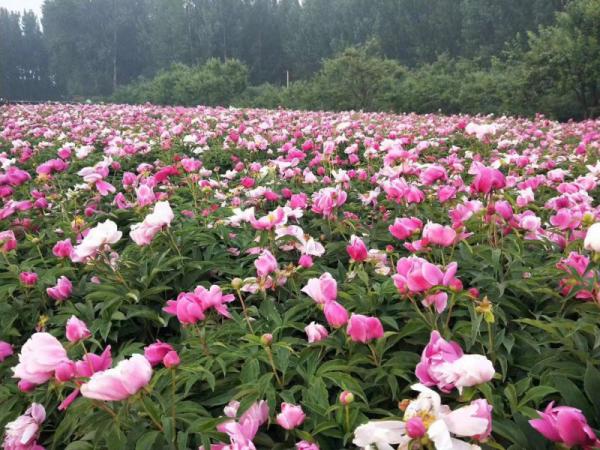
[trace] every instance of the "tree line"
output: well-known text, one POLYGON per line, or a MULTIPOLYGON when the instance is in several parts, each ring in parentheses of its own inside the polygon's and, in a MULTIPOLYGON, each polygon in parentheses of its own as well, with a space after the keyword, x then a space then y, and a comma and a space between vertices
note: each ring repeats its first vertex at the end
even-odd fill
POLYGON ((560 118, 579 118, 598 114, 600 0, 165 0, 45 0, 40 27, 32 13, 17 15, 0 9, 0 97, 32 99, 110 98, 121 101, 190 104, 202 103, 337 109, 380 109, 398 111, 484 112, 530 114, 541 111, 560 118))

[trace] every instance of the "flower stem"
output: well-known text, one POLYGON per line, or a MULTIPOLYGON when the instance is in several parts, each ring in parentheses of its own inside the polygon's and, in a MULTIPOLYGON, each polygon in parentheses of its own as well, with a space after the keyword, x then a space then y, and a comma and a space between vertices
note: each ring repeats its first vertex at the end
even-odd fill
POLYGON ((280 377, 279 376, 274 360, 272 352, 270 347, 266 346, 265 345, 265 350, 267 354, 273 373, 280 387, 283 387, 283 383, 280 377))
POLYGON ((236 291, 239 299, 242 306, 243 313, 249 329, 252 334, 254 334, 254 332, 253 328, 251 324, 250 318, 248 314, 247 309, 240 290, 239 289, 236 291))
POLYGON ((175 399, 176 391, 176 368, 171 368, 172 378, 171 388, 172 394, 172 410, 171 412, 172 416, 173 448, 176 449, 177 447, 177 440, 176 417, 176 403, 175 399))

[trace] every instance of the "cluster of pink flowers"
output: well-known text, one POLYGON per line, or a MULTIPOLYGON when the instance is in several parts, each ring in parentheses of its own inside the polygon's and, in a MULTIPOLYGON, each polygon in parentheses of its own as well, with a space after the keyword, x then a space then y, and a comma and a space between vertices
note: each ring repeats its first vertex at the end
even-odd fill
MULTIPOLYGON (((202 322, 202 335, 233 324, 243 312, 248 342, 261 343, 267 358, 258 362, 273 373, 275 390, 289 382, 275 351, 303 345, 316 353, 334 343, 357 359, 388 371, 384 356, 396 350, 387 344, 405 322, 422 321, 431 333, 415 369, 417 398, 407 402, 403 419, 372 422, 355 429, 354 444, 364 448, 407 448, 425 443, 438 449, 475 448, 492 433, 491 406, 483 398, 465 402, 451 409, 440 397, 494 380, 493 344, 483 343, 487 355, 466 354, 457 342, 456 324, 466 308, 485 317, 491 339, 494 335, 492 304, 478 289, 491 296, 497 286, 472 286, 479 244, 501 259, 506 241, 523 253, 543 248, 551 271, 560 274, 553 288, 565 298, 600 303, 600 208, 596 201, 600 174, 598 121, 560 124, 539 116, 534 119, 346 112, 342 113, 108 105, 23 105, 0 110, 0 262, 6 270, 7 305, 34 310, 32 323, 18 332, 0 329, 0 363, 11 364, 21 392, 32 392, 48 382, 70 391, 57 409, 64 410, 79 396, 97 401, 121 401, 147 390, 155 369, 176 378, 199 358, 185 339, 202 322), (151 342, 135 342, 144 355, 123 351, 119 326, 103 330, 90 316, 106 305, 93 302, 115 284, 124 303, 104 312, 101 320, 129 321, 121 311, 137 308, 127 301, 143 302, 136 320, 154 317, 151 342), (299 290, 315 301, 300 321, 285 316, 285 327, 264 320, 262 308, 273 305, 278 311, 298 305, 299 290), (177 261, 177 279, 156 287, 151 281, 163 278, 149 256, 147 276, 138 270, 137 255, 154 255, 162 245, 160 262, 177 261), (157 330, 167 313, 182 324, 182 340, 157 330), (65 345, 45 328, 59 320, 65 320, 65 345), (111 346, 100 347, 92 336, 106 333, 119 356, 113 366, 111 346), (194 260, 199 252, 232 265, 224 270, 216 262, 194 260), (215 246, 196 242, 191 229, 218 241, 215 246), (290 342, 278 338, 294 328, 290 342), (177 241, 196 246, 193 253, 177 241), (74 315, 79 310, 91 327, 74 315), (296 338, 304 330, 306 341, 296 338)), ((276 423, 298 450, 319 450, 311 435, 302 431, 312 426, 312 410, 294 400, 295 391, 267 401, 260 400, 238 416, 239 403, 232 401, 224 410, 228 419, 216 427, 229 441, 212 445, 210 450, 253 450, 259 429, 276 423)), ((600 443, 580 410, 551 403, 530 425, 550 440, 569 447, 595 448, 600 443)), ((44 406, 33 403, 26 413, 7 425, 3 448, 11 450, 39 450, 40 429, 45 419, 44 406)), ((354 395, 346 390, 340 398, 340 422, 352 418, 357 426, 363 413, 347 415, 354 395)), ((537 267, 523 269, 524 286, 537 267)), ((497 284, 507 293, 515 279, 497 284)), ((499 295, 493 306, 502 309, 504 299, 499 295)))
MULTIPOLYGON (((382 324, 378 318, 357 314, 350 315, 346 309, 336 301, 337 297, 337 281, 328 273, 323 273, 319 279, 315 278, 309 279, 307 285, 302 288, 302 291, 312 298, 323 310, 326 320, 331 327, 335 328, 339 328, 347 324, 346 332, 351 339, 356 342, 366 343, 372 340, 383 337, 384 333, 382 324)), ((306 329, 307 334, 310 342, 318 341, 327 337, 328 333, 324 327, 313 322, 306 329)))
POLYGON ((209 289, 199 286, 192 292, 183 292, 179 294, 176 300, 169 300, 163 310, 168 313, 177 317, 182 324, 194 324, 200 320, 204 320, 206 311, 212 308, 220 315, 227 318, 231 317, 226 304, 235 300, 234 294, 223 294, 219 286, 213 285, 209 289))

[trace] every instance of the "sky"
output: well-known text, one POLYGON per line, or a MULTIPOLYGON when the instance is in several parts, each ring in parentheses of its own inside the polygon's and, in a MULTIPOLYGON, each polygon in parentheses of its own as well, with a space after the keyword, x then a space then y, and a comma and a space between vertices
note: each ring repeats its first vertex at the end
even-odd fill
POLYGON ((9 10, 14 11, 22 12, 25 10, 32 10, 39 16, 41 16, 41 7, 44 1, 45 0, 0 0, 0 8, 5 8, 9 10))

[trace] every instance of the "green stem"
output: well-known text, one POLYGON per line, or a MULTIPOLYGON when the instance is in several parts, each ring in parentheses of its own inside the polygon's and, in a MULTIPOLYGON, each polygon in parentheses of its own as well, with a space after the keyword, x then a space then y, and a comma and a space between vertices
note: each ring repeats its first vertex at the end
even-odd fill
POLYGON ((454 306, 455 306, 455 298, 456 294, 453 292, 450 300, 450 304, 448 310, 445 324, 445 328, 450 335, 450 326, 449 326, 454 306))
POLYGON ((176 403, 175 399, 176 391, 176 369, 172 367, 171 371, 172 375, 171 391, 172 389, 172 409, 171 414, 172 412, 173 444, 173 448, 176 449, 177 447, 177 440, 176 417, 176 403))
POLYGON ((251 324, 250 318, 248 314, 247 309, 242 296, 240 290, 236 290, 239 299, 242 306, 243 313, 248 326, 251 333, 254 334, 254 332, 253 328, 251 324))
POLYGON ((372 343, 369 343, 367 344, 371 352, 372 357, 376 366, 379 367, 381 363, 376 351, 372 343))
POLYGON ((92 403, 97 407, 100 409, 101 409, 106 412, 114 418, 112 419, 116 419, 117 415, 115 412, 103 403, 100 401, 96 400, 92 400, 92 403))
POLYGON ((492 330, 492 325, 490 322, 486 322, 487 324, 488 329, 489 349, 490 356, 492 360, 492 362, 495 362, 495 357, 494 342, 492 330))
POLYGON ((414 308, 417 313, 426 324, 429 327, 433 329, 432 325, 429 320, 420 310, 414 299, 410 296, 409 299, 414 308))
POLYGON ((265 346, 265 350, 267 354, 273 373, 280 387, 283 387, 283 383, 281 379, 278 374, 271 349, 270 347, 265 346))
POLYGON ((164 429, 162 425, 155 419, 147 408, 144 402, 142 397, 140 395, 140 403, 141 403, 144 410, 153 423, 160 432, 164 432, 164 429))
POLYGON ((345 406, 344 404, 345 422, 345 426, 347 434, 350 430, 349 415, 349 406, 347 403, 345 406))

